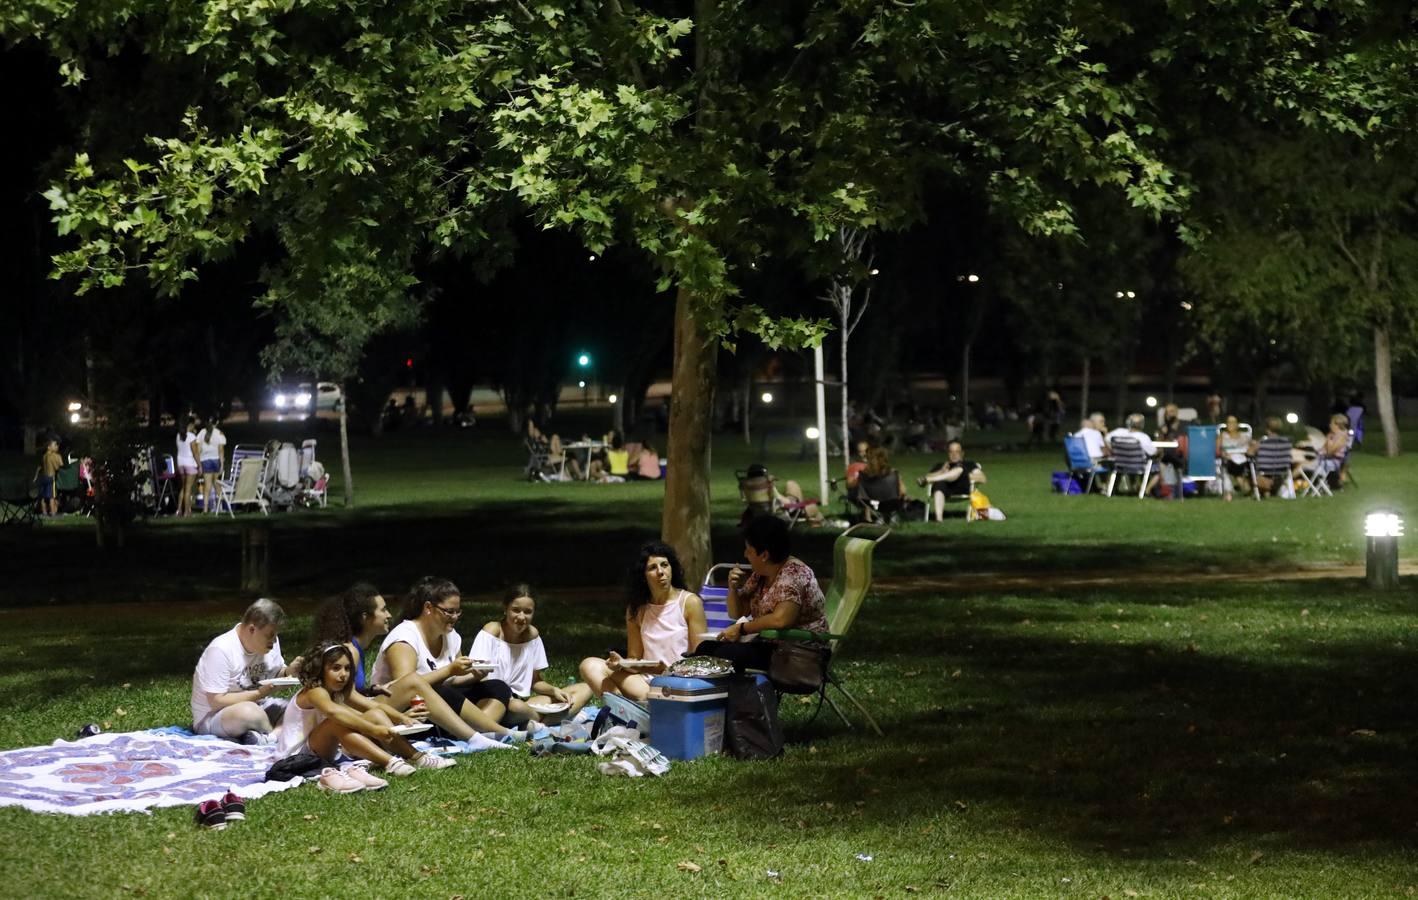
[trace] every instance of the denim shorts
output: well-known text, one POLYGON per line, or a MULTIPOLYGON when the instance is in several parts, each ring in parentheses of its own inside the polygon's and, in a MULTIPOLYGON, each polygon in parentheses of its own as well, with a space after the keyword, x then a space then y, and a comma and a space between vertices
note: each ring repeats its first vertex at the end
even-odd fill
POLYGON ((201 472, 207 474, 219 474, 221 470, 221 464, 219 460, 215 459, 203 459, 201 462, 201 472))

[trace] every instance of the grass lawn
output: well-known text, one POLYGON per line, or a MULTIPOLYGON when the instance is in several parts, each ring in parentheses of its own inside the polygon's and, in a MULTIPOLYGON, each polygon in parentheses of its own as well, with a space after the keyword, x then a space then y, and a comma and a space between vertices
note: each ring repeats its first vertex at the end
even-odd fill
MULTIPOLYGON (((1412 578, 1394 595, 1373 595, 1352 579, 1270 579, 1301 564, 1362 561, 1362 513, 1382 503, 1412 514, 1418 493, 1410 461, 1358 456, 1359 489, 1325 501, 1168 503, 1048 496, 1054 454, 981 450, 989 495, 1011 518, 1001 525, 905 525, 878 550, 880 578, 837 662, 849 685, 883 722, 885 741, 843 728, 828 712, 804 729, 805 706, 784 701, 795 741, 781 760, 761 764, 712 759, 678 764, 661 780, 606 779, 584 758, 531 759, 522 751, 473 755, 449 771, 421 773, 378 794, 336 798, 306 787, 253 802, 247 822, 221 833, 197 832, 186 809, 75 819, 0 808, 0 869, 18 894, 37 896, 586 896, 902 896, 913 893, 989 897, 1373 897, 1418 893, 1418 768, 1410 673, 1418 629, 1412 578), (925 588, 907 576, 1030 572, 1042 580, 1031 590, 925 588), (1114 581, 1084 588, 1049 584, 1050 574, 1111 573, 1114 581), (1208 580, 1207 572, 1254 571, 1254 581, 1208 580)), ((448 574, 466 587, 465 633, 494 615, 493 594, 506 578, 529 577, 553 589, 538 613, 557 677, 570 678, 576 660, 619 639, 619 572, 637 542, 658 531, 659 485, 528 485, 513 478, 521 456, 507 438, 480 429, 446 436, 402 435, 355 445, 361 508, 276 517, 275 592, 296 615, 283 640, 289 656, 300 650, 313 600, 363 576, 393 592, 427 570, 448 574)), ((236 618, 237 525, 159 520, 135 531, 127 553, 98 557, 83 522, 0 536, 6 577, 0 652, 0 749, 46 743, 94 720, 128 730, 186 721, 191 669, 202 645, 236 618)), ((715 446, 716 551, 736 557, 732 470, 751 460, 742 445, 728 439, 715 446)), ((803 554, 827 576, 831 536, 795 531, 803 554)), ((779 476, 813 477, 785 442, 768 460, 779 476)), ((924 457, 905 458, 908 475, 924 469, 924 457)))

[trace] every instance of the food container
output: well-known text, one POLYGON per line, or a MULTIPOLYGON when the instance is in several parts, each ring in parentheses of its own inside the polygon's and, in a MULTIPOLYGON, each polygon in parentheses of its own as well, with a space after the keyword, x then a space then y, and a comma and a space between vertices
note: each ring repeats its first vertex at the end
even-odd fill
POLYGON ((654 691, 649 699, 650 722, 653 746, 672 759, 688 760, 719 752, 722 748, 727 701, 727 693, 722 679, 708 679, 658 676, 650 680, 654 691))

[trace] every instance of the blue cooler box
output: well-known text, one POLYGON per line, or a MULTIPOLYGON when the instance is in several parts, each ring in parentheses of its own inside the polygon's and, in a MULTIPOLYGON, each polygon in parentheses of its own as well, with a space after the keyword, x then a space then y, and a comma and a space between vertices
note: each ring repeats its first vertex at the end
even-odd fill
POLYGON ((722 748, 727 702, 727 691, 723 683, 702 679, 671 676, 658 676, 651 679, 652 687, 660 689, 660 694, 649 697, 651 744, 671 759, 686 760, 720 752, 722 748))

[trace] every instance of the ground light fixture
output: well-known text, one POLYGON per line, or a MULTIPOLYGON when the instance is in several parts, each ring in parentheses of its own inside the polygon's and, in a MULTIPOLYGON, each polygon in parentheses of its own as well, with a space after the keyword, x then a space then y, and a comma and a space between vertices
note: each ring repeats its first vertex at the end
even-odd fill
POLYGON ((1398 586, 1398 540, 1404 534, 1404 522, 1399 514, 1388 510, 1377 510, 1367 514, 1365 518, 1365 533, 1367 541, 1366 564, 1366 582, 1369 587, 1376 590, 1395 590, 1398 586))
POLYGON ((586 386, 586 382, 583 380, 579 381, 578 382, 578 387, 584 389, 586 386))
POLYGON ((618 401, 618 395, 613 393, 608 396, 608 401, 611 405, 615 405, 618 401))
POLYGON ((1291 425, 1296 425, 1299 421, 1299 416, 1294 412, 1288 412, 1285 417, 1286 422, 1291 425))
POLYGON ((773 394, 770 392, 762 392, 760 400, 765 404, 771 404, 773 401, 773 394))
POLYGON ((805 430, 805 435, 808 440, 817 440, 820 436, 820 432, 818 428, 814 426, 808 426, 805 430))
POLYGON ((1156 397, 1148 395, 1145 400, 1145 403, 1148 408, 1154 408, 1158 405, 1158 401, 1156 397))

